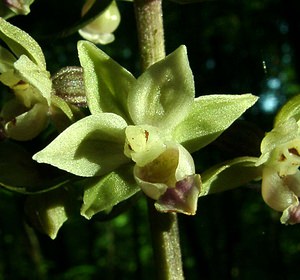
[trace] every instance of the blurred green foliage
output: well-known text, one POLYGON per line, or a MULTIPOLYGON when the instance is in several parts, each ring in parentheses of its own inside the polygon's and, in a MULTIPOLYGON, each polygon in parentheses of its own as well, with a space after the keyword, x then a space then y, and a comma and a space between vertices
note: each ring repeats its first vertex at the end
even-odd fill
MULTIPOLYGON (((228 93, 241 93, 250 92, 261 97, 261 101, 243 117, 242 122, 236 124, 217 141, 200 152, 194 154, 199 173, 219 161, 243 155, 258 155, 259 141, 265 131, 271 129, 274 114, 287 99, 300 92, 300 49, 298 37, 300 32, 299 12, 300 4, 297 0, 208 0, 197 3, 182 5, 164 0, 164 10, 166 47, 168 54, 181 44, 187 45, 190 62, 195 78, 197 94, 228 93)), ((69 279, 154 279, 151 244, 145 199, 139 199, 132 209, 109 221, 98 221, 96 217, 89 221, 77 216, 69 220, 54 241, 34 231, 25 223, 23 211, 24 197, 0 190, 0 279, 69 279)), ((268 208, 261 199, 259 181, 240 189, 200 198, 197 216, 191 217, 179 216, 184 267, 186 279, 273 279, 298 279, 298 269, 300 258, 300 226, 287 226, 280 225, 278 214, 268 208)), ((53 36, 51 30, 59 30, 64 19, 66 24, 72 24, 83 1, 50 1, 36 0, 29 15, 12 18, 10 22, 24 29, 40 43, 46 56, 48 68, 52 73, 67 65, 79 65, 75 43, 81 38, 76 33, 68 37, 53 36)), ((138 51, 133 7, 131 2, 118 2, 122 18, 121 25, 115 33, 116 42, 101 48, 122 65, 133 73, 140 73, 138 51)))

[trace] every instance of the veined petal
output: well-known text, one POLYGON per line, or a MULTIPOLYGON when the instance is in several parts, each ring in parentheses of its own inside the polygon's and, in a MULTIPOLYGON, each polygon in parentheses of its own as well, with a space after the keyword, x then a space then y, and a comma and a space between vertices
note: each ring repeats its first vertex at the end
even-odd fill
POLYGON ((41 49, 37 42, 30 36, 25 32, 17 27, 9 23, 0 17, 0 37, 8 46, 15 55, 17 57, 24 55, 28 56, 32 61, 40 67, 45 70, 46 66, 45 58, 41 49))
POLYGON ((101 114, 91 115, 76 122, 65 130, 45 148, 33 156, 33 159, 41 163, 47 163, 79 176, 85 176, 87 177, 99 175, 103 175, 112 171, 129 160, 123 153, 125 137, 125 128, 127 124, 120 116, 110 113, 103 113, 101 114))
POLYGON ((84 79, 88 104, 90 110, 92 114, 104 112, 109 112, 117 114, 128 120, 129 117, 127 107, 127 97, 135 80, 132 74, 121 66, 93 44, 86 41, 80 41, 78 44, 78 50, 80 62, 84 70, 84 79))
POLYGON ((214 140, 237 119, 250 107, 259 99, 251 94, 244 94, 242 95, 212 95, 202 96, 196 99, 186 118, 175 127, 173 134, 173 138, 180 143, 191 152, 196 151, 205 146, 214 140))
POLYGON ((128 97, 128 106, 131 117, 135 124, 148 124, 170 130, 183 120, 191 109, 195 93, 193 76, 189 64, 185 46, 181 46, 176 50, 164 59, 154 64, 145 71, 137 80, 128 97))

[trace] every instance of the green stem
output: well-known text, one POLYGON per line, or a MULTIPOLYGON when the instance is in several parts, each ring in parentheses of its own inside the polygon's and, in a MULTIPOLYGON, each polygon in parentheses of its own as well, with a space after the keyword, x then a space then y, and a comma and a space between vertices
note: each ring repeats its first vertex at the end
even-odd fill
MULTIPOLYGON (((156 279, 167 280, 179 280, 184 279, 182 267, 181 253, 177 217, 177 215, 173 213, 160 213, 155 209, 153 200, 148 199, 148 208, 150 224, 153 246, 154 256, 156 264, 157 275, 156 279)), ((164 33, 163 29, 162 6, 161 0, 134 0, 136 18, 140 50, 141 60, 141 66, 143 71, 156 62, 164 58, 165 56, 164 33)))
POLYGON ((163 24, 162 9, 162 5, 161 0, 134 0, 135 11, 137 26, 140 51, 142 71, 146 69, 151 65, 159 60, 163 59, 165 56, 164 35, 163 24))
POLYGON ((180 245, 178 225, 177 218, 177 214, 173 213, 161 213, 156 210, 153 203, 153 200, 148 199, 148 209, 152 239, 154 254, 157 275, 156 279, 163 280, 180 280, 184 279, 182 266, 181 255, 181 250, 180 245))

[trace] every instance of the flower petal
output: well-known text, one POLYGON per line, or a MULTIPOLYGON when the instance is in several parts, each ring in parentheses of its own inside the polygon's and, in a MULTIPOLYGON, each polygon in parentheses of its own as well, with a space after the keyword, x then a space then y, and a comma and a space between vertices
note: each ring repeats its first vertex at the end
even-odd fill
POLYGON ((40 95, 44 97, 47 101, 48 105, 50 105, 50 101, 52 88, 52 83, 50 77, 50 73, 45 70, 41 70, 41 68, 31 61, 27 56, 23 55, 14 63, 15 70, 16 69, 18 74, 22 77, 22 81, 23 80, 29 84, 34 87, 39 91, 40 95))
POLYGON ((300 105, 300 95, 296 95, 285 103, 276 115, 274 123, 274 127, 278 126, 280 123, 285 122, 291 118, 294 118, 296 121, 297 123, 300 119, 300 109, 299 111, 300 105))
POLYGON ((262 167, 256 167, 255 164, 258 158, 252 157, 240 157, 224 162, 212 167, 201 174, 202 182, 202 186, 200 196, 203 196, 232 189, 242 186, 248 183, 253 180, 260 179, 262 175, 262 167))
POLYGON ((163 152, 156 158, 152 161, 141 167, 136 165, 134 169, 134 175, 137 182, 146 195, 155 200, 157 200, 170 188, 176 188, 176 184, 181 181, 185 179, 189 176, 194 175, 195 171, 194 163, 192 158, 188 151, 181 146, 177 144, 169 143, 166 150, 163 152))
POLYGON ((158 211, 163 212, 176 212, 185 214, 190 215, 196 215, 197 205, 198 199, 201 187, 201 182, 200 175, 191 175, 177 182, 175 188, 168 188, 164 194, 155 202, 155 207, 158 211))
POLYGON ((261 144, 261 150, 262 154, 256 164, 257 166, 265 164, 274 168, 278 171, 280 176, 283 176, 293 174, 297 171, 300 164, 300 145, 299 128, 294 118, 291 118, 286 121, 279 124, 270 132, 266 134, 261 144))
MULTIPOLYGON (((120 14, 116 2, 112 1, 110 5, 96 18, 81 29, 79 30, 79 34, 85 39, 90 41, 96 44, 100 43, 101 44, 106 44, 111 43, 114 39, 114 35, 111 33, 114 32, 118 26, 120 22, 120 14)), ((90 7, 90 3, 87 1, 83 8, 83 14, 85 14, 90 7)))
POLYGON ((7 71, 13 69, 13 64, 16 60, 16 59, 12 53, 6 49, 1 46, 0 47, 0 73, 6 72, 7 71))
POLYGON ((237 119, 250 107, 256 102, 258 98, 250 94, 244 94, 242 95, 213 95, 203 96, 196 98, 193 106, 190 110, 188 116, 181 122, 176 127, 173 132, 173 138, 180 143, 191 152, 196 151, 205 146, 214 140, 237 119))
POLYGON ((273 209, 279 211, 283 211, 291 205, 293 205, 298 199, 294 192, 288 187, 292 179, 293 175, 289 175, 282 178, 280 177, 275 169, 267 167, 263 168, 262 185, 262 196, 267 205, 268 205, 273 209))
POLYGON ((135 80, 131 73, 130 73, 93 44, 86 41, 80 41, 78 44, 78 50, 80 62, 84 70, 84 79, 88 104, 90 110, 92 114, 104 112, 111 112, 121 116, 127 121, 129 118, 127 107, 127 97, 135 80))
POLYGON ((17 58, 23 54, 27 56, 36 64, 42 69, 45 70, 46 66, 45 58, 41 49, 37 42, 30 36, 25 32, 17 27, 9 23, 0 17, 0 37, 8 46, 17 58))
POLYGON ((5 132, 7 136, 13 139, 21 141, 25 141, 30 140, 36 137, 46 126, 48 122, 48 118, 47 114, 48 108, 45 104, 37 103, 28 111, 14 118, 10 121, 5 124, 5 132))
POLYGON ((59 230, 62 226, 67 220, 70 214, 73 209, 73 202, 70 198, 70 194, 63 188, 60 188, 53 191, 36 195, 29 196, 26 202, 25 207, 25 212, 32 225, 33 225, 42 232, 48 235, 51 239, 55 239, 59 230))
POLYGON ((92 219, 92 216, 102 211, 110 211, 112 207, 123 201, 127 199, 133 195, 140 190, 135 181, 132 175, 132 165, 126 165, 100 178, 92 178, 88 184, 85 184, 85 189, 83 199, 83 204, 81 208, 81 215, 88 219, 92 219))
POLYGON ((125 137, 125 128, 127 125, 123 119, 117 115, 109 113, 103 113, 86 117, 76 122, 65 130, 45 148, 32 157, 39 162, 53 165, 76 175, 90 177, 90 176, 103 175, 112 171, 129 160, 123 153, 125 137))
POLYGON ((128 97, 128 106, 131 117, 135 124, 148 124, 170 130, 185 118, 191 108, 195 94, 193 75, 190 68, 185 46, 181 46, 176 50, 164 59, 156 63, 150 67, 138 78, 137 82, 128 97))
POLYGON ((300 207, 298 199, 294 204, 290 206, 286 209, 284 211, 282 215, 280 220, 282 224, 291 225, 300 223, 300 207))

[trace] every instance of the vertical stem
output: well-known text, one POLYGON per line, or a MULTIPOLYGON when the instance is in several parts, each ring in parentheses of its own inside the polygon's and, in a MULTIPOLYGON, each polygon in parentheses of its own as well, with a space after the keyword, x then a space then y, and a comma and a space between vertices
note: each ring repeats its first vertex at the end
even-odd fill
POLYGON ((163 24, 162 9, 162 5, 161 0, 135 0, 134 3, 135 7, 135 11, 137 26, 140 51, 141 61, 142 70, 146 70, 149 66, 165 57, 164 35, 163 24))
POLYGON ((178 225, 177 218, 177 214, 173 213, 162 213, 158 212, 155 208, 152 200, 148 199, 148 208, 150 224, 154 254, 157 275, 156 279, 163 280, 180 280, 184 279, 182 266, 181 255, 181 250, 180 245, 178 225))
MULTIPOLYGON (((177 217, 177 215, 173 213, 160 213, 155 209, 153 200, 148 199, 148 209, 154 254, 157 272, 157 279, 166 280, 179 280, 184 279, 182 267, 181 253, 177 217)), ((135 11, 141 59, 141 66, 143 71, 156 62, 164 58, 165 54, 164 37, 162 11, 162 4, 161 0, 134 0, 135 11)))

